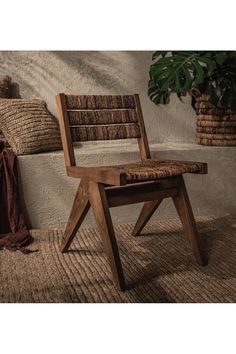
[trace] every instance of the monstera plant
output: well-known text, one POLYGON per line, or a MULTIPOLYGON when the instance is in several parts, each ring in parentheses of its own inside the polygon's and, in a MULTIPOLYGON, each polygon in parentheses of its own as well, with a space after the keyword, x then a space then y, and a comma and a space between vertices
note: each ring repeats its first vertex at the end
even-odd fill
POLYGON ((156 51, 153 55, 153 62, 150 68, 150 77, 148 89, 148 95, 155 104, 165 104, 169 103, 171 93, 176 93, 179 98, 188 94, 192 96, 192 104, 196 111, 197 115, 197 143, 205 145, 218 145, 225 146, 236 145, 236 52, 230 51, 156 51))

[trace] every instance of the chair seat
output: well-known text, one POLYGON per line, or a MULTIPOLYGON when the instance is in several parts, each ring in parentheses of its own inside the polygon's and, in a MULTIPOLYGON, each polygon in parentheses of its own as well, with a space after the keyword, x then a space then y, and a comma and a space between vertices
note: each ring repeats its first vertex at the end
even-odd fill
POLYGON ((207 163, 183 161, 167 160, 162 161, 150 159, 149 160, 128 164, 115 166, 119 168, 120 172, 125 173, 127 182, 134 182, 154 180, 180 175, 187 173, 197 173, 202 174, 206 173, 207 163))

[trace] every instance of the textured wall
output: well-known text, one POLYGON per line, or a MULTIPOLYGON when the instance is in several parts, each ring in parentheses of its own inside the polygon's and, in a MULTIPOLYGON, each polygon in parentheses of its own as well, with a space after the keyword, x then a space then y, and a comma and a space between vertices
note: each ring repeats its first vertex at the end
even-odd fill
POLYGON ((185 103, 181 103, 177 98, 173 96, 170 104, 166 106, 156 106, 148 99, 147 94, 148 72, 151 60, 152 52, 136 52, 132 51, 126 52, 118 51, 82 52, 32 52, 28 51, 24 52, 4 52, 0 52, 0 74, 9 74, 16 83, 14 93, 24 98, 43 98, 48 104, 49 109, 55 113, 54 96, 60 92, 90 94, 111 94, 140 93, 141 100, 146 124, 147 132, 150 142, 157 142, 161 143, 166 142, 194 142, 195 122, 195 115, 194 111, 189 103, 189 98, 184 99, 185 103))

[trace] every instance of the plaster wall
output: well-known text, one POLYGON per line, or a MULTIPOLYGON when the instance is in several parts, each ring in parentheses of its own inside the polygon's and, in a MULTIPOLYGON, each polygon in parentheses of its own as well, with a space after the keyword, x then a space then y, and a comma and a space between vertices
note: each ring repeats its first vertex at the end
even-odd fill
POLYGON ((24 98, 42 98, 47 102, 49 110, 55 114, 55 103, 54 98, 56 94, 60 92, 79 94, 114 94, 139 93, 142 105, 148 137, 150 142, 159 143, 177 142, 182 143, 194 143, 195 123, 195 114, 190 104, 190 98, 185 98, 183 104, 173 95, 170 105, 157 106, 151 102, 147 95, 148 74, 149 68, 151 62, 152 52, 144 51, 139 52, 131 51, 102 51, 98 52, 94 51, 90 52, 83 51, 77 52, 72 52, 60 51, 56 52, 8 51, 4 51, 0 53, 0 74, 7 74, 11 76, 15 84, 14 95, 24 98))

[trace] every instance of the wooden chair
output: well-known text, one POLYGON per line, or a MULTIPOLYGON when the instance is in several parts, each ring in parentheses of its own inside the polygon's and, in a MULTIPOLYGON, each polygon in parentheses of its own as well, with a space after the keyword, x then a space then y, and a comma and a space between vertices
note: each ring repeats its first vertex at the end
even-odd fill
POLYGON ((203 258, 200 252, 199 238, 192 210, 182 175, 186 173, 192 173, 203 174, 207 173, 207 163, 167 160, 163 161, 151 159, 140 102, 138 94, 119 96, 88 96, 60 94, 56 96, 57 109, 63 146, 67 175, 72 177, 79 178, 80 182, 65 231, 60 249, 63 252, 67 251, 91 205, 93 210, 116 285, 119 290, 125 291, 125 281, 109 208, 135 203, 144 202, 142 210, 133 231, 134 236, 139 235, 150 218, 164 198, 171 197, 177 210, 185 231, 188 236, 195 258, 199 264, 203 266, 203 258), (84 141, 121 139, 134 138, 138 139, 141 161, 134 163, 113 166, 91 167, 81 167, 76 165, 73 147, 73 142, 84 141))

